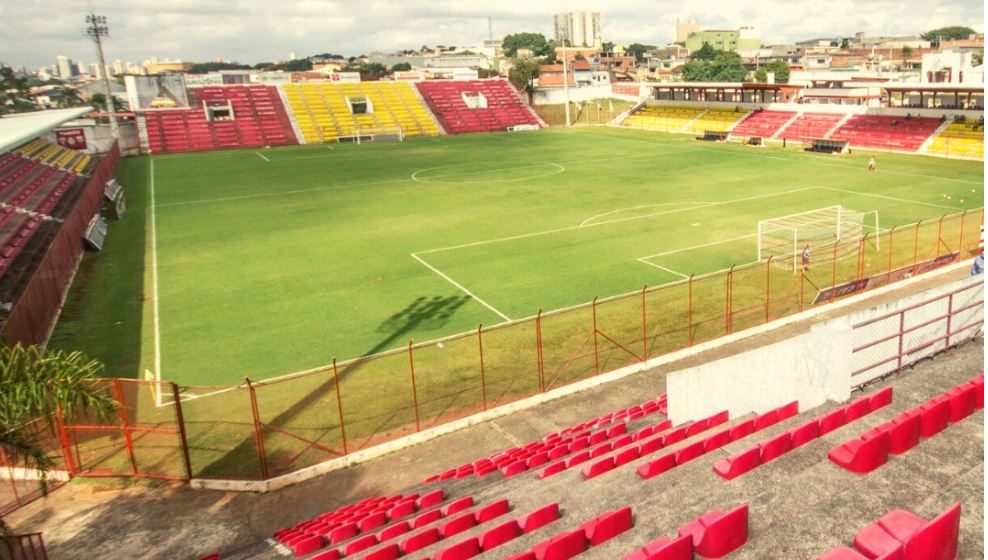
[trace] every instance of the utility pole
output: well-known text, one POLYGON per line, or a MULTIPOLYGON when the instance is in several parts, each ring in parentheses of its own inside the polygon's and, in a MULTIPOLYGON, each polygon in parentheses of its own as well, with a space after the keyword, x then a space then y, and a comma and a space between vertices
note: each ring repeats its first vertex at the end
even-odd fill
POLYGON ((564 88, 565 110, 566 127, 571 127, 570 118, 570 105, 567 70, 567 52, 566 39, 564 39, 562 48, 563 54, 563 82, 564 88))
POLYGON ((107 24, 106 16, 98 16, 93 13, 86 16, 86 34, 95 41, 98 58, 99 70, 102 75, 107 112, 109 117, 112 138, 119 139, 118 126, 115 113, 113 99, 110 89, 110 84, 101 42, 101 37, 109 37, 109 30, 107 24))

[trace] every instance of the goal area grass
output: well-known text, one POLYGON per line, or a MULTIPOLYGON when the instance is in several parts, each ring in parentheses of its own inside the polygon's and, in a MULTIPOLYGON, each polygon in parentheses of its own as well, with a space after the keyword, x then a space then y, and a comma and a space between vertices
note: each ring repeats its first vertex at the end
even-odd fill
POLYGON ((126 158, 117 173, 129 199, 128 214, 112 225, 104 251, 86 255, 51 341, 51 347, 81 350, 107 364, 107 375, 142 378, 146 370, 183 385, 223 386, 266 379, 397 348, 547 312, 755 261, 758 221, 836 205, 862 212, 879 211, 882 229, 984 206, 982 162, 856 151, 844 157, 805 153, 793 146, 760 148, 700 142, 689 136, 611 128, 592 128, 407 139, 401 143, 334 144, 126 158), (871 155, 877 159, 878 172, 865 169, 871 155))

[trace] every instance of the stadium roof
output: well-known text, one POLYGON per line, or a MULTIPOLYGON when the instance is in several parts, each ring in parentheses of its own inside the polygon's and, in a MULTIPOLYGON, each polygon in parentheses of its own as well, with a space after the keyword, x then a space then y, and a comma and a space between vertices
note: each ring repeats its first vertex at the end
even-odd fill
POLYGON ((93 111, 91 107, 74 108, 33 112, 8 115, 0 119, 0 153, 3 153, 43 134, 66 122, 93 111))

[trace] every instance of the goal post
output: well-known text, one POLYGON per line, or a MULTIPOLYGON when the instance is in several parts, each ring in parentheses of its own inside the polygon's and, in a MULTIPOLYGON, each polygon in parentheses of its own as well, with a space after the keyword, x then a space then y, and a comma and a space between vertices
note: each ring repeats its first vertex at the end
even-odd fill
POLYGON ((346 134, 339 135, 336 139, 337 143, 353 143, 360 144, 364 142, 387 141, 393 141, 402 142, 405 137, 403 127, 397 126, 395 127, 378 127, 356 128, 346 134))
POLYGON ((803 248, 807 243, 812 245, 815 251, 836 249, 836 253, 842 256, 852 253, 856 253, 858 244, 870 233, 878 246, 879 219, 877 210, 862 212, 853 210, 840 205, 836 205, 759 221, 757 225, 758 251, 758 260, 763 261, 771 258, 778 266, 798 272, 803 248))

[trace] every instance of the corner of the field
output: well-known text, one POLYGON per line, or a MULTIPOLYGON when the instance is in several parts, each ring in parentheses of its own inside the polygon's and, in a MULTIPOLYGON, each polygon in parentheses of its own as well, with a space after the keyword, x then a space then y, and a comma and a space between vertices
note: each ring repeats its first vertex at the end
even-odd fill
POLYGON ((226 480, 193 478, 189 484, 196 489, 250 492, 265 492, 274 491, 336 471, 357 465, 446 435, 563 397, 591 389, 658 366, 675 362, 685 358, 830 312, 939 276, 952 274, 969 266, 968 262, 960 262, 920 275, 849 297, 834 303, 811 309, 735 333, 701 343, 642 362, 602 374, 492 409, 344 456, 266 480, 226 480))

